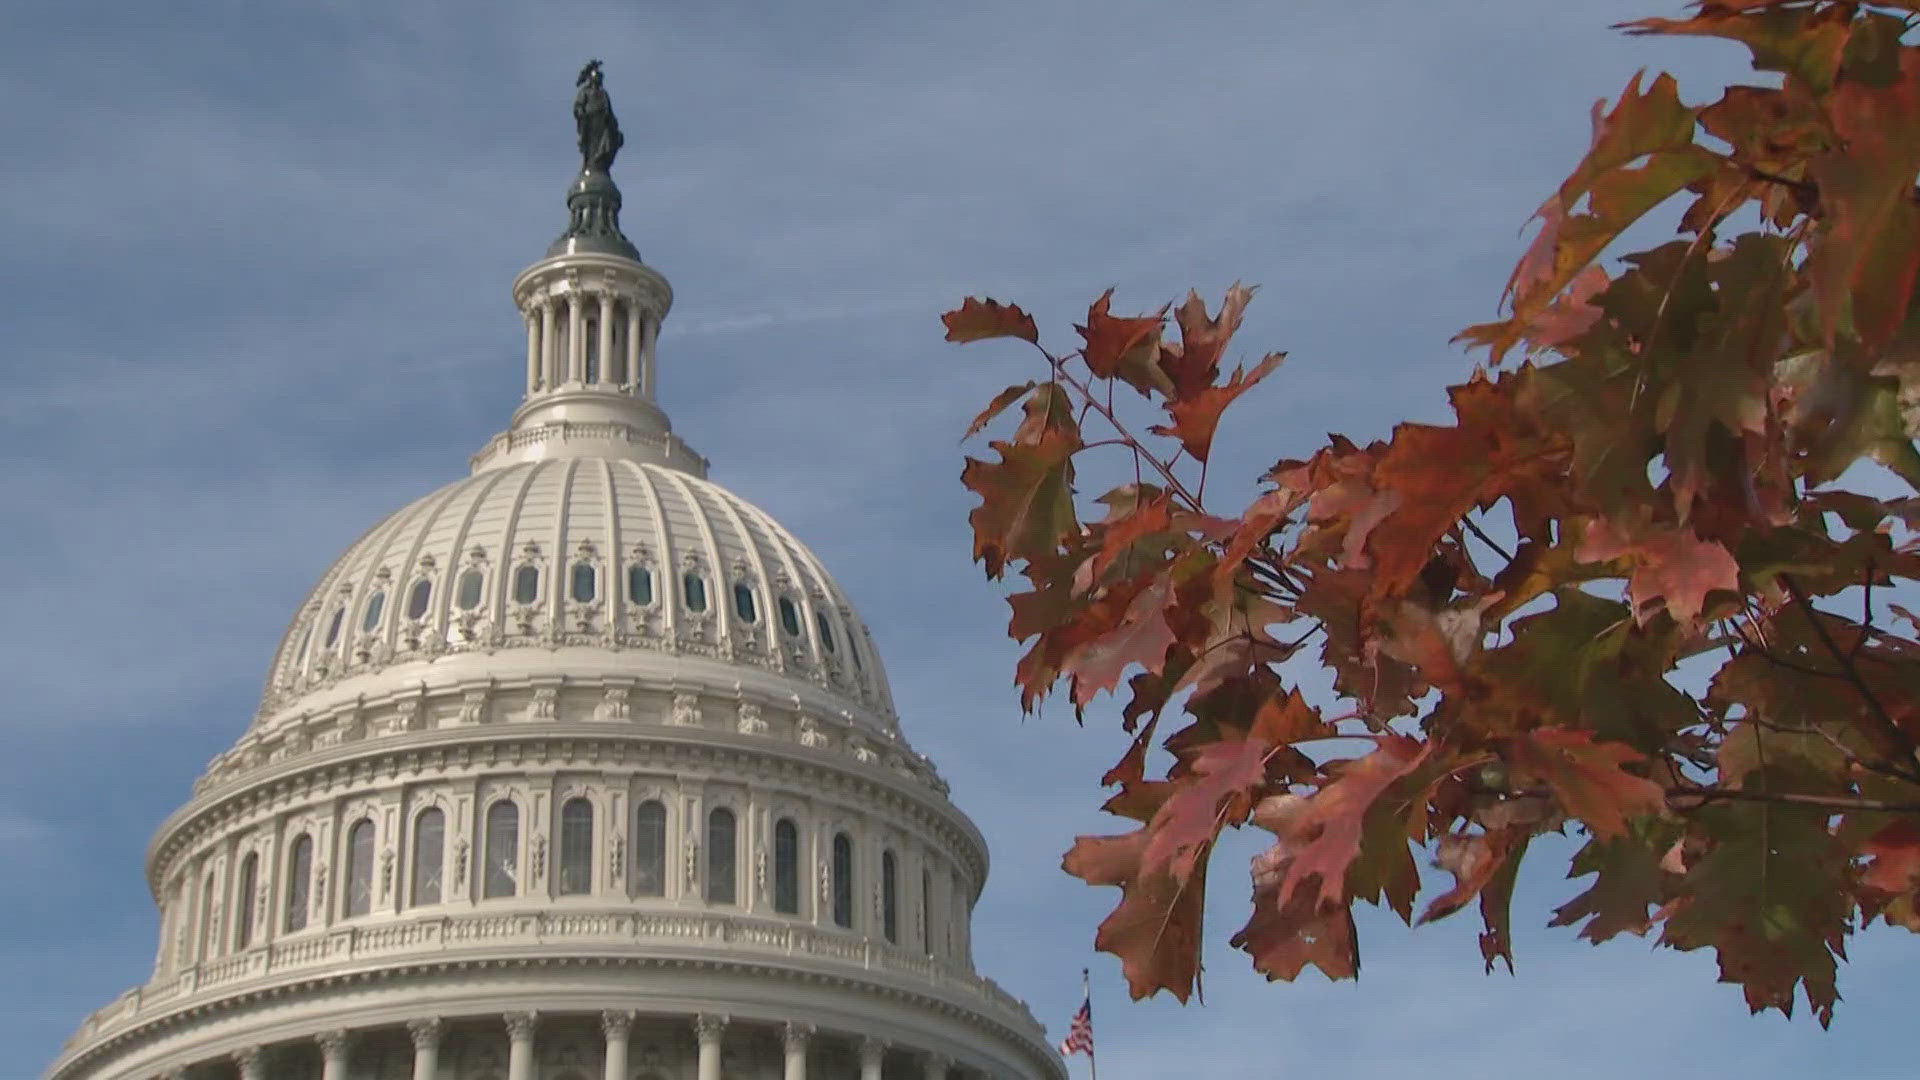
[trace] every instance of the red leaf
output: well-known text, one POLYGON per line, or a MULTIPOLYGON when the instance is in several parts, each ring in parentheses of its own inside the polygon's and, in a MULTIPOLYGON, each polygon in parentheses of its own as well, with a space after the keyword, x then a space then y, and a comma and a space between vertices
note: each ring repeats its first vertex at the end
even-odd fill
POLYGON ((1593 743, 1590 731, 1545 728, 1524 734, 1509 742, 1511 768, 1521 783, 1541 783, 1548 789, 1568 816, 1582 821, 1601 839, 1624 834, 1628 817, 1664 812, 1665 792, 1661 785, 1623 770, 1622 764, 1643 760, 1643 755, 1622 743, 1593 743))
POLYGON ((1174 314, 1183 340, 1177 345, 1162 345, 1159 365, 1172 382, 1175 397, 1186 397, 1212 384, 1226 346, 1240 325, 1243 312, 1254 290, 1236 283, 1228 291, 1217 316, 1209 316, 1198 294, 1192 291, 1174 314))
MULTIPOLYGON (((1152 316, 1114 317, 1108 313, 1113 290, 1109 289, 1090 307, 1086 324, 1076 327, 1085 342, 1082 355, 1092 373, 1099 378, 1127 377, 1132 372, 1136 378, 1147 370, 1156 357, 1167 308, 1152 316)), ((1145 393, 1145 387, 1136 383, 1136 388, 1145 393)))
POLYGON ((1123 891, 1121 903, 1102 922, 1095 936, 1095 948, 1119 956, 1132 996, 1137 999, 1164 988, 1184 1003, 1199 976, 1199 947, 1204 897, 1205 853, 1200 854, 1193 876, 1183 882, 1166 873, 1145 873, 1140 862, 1149 836, 1145 828, 1119 836, 1079 836, 1062 861, 1062 869, 1092 885, 1119 886, 1123 891))
POLYGON ((1176 640, 1166 618, 1170 581, 1164 574, 1135 595, 1117 626, 1080 646, 1063 665, 1063 671, 1073 676, 1072 699, 1076 706, 1085 706, 1100 692, 1113 690, 1127 666, 1137 663, 1154 673, 1162 670, 1166 649, 1176 640))
POLYGON ((1015 305, 1003 305, 991 299, 983 300, 967 297, 960 308, 943 314, 942 321, 947 330, 946 341, 962 343, 1001 337, 1014 337, 1038 344, 1037 326, 1031 316, 1015 305))
POLYGON ((1307 798, 1305 806, 1292 823, 1296 832, 1284 839, 1297 851, 1282 882, 1280 904, 1285 908, 1297 887, 1311 876, 1319 875, 1318 900, 1323 903, 1344 903, 1346 870, 1360 851, 1364 815, 1372 803, 1393 783, 1420 765, 1430 753, 1431 745, 1405 736, 1393 734, 1375 737, 1376 749, 1364 757, 1341 763, 1336 778, 1307 798))
POLYGON ((1151 430, 1157 434, 1177 437, 1185 450, 1197 460, 1206 462, 1221 412, 1242 394, 1269 375, 1285 357, 1285 353, 1275 353, 1267 356, 1248 373, 1237 366, 1226 384, 1206 387, 1169 401, 1166 407, 1173 420, 1172 426, 1155 426, 1151 430))
POLYGON ((1663 607, 1676 621, 1686 625, 1699 617, 1712 591, 1740 592, 1738 563, 1720 542, 1702 540, 1689 528, 1649 526, 1625 530, 1602 517, 1588 526, 1574 554, 1578 561, 1588 563, 1625 559, 1631 568, 1629 588, 1637 623, 1644 626, 1663 607))

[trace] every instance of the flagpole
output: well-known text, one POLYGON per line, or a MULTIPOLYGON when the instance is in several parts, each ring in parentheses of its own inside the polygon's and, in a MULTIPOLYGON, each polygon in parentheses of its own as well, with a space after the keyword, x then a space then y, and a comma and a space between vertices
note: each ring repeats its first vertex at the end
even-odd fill
MULTIPOLYGON (((1088 1015, 1089 1031, 1091 1034, 1091 1026, 1092 1018, 1090 992, 1089 969, 1083 967, 1083 1000, 1086 1004, 1088 1015)), ((1097 1063, 1094 1046, 1090 1038, 1088 1047, 1089 1067, 1089 1080, 1097 1080, 1097 1063)))

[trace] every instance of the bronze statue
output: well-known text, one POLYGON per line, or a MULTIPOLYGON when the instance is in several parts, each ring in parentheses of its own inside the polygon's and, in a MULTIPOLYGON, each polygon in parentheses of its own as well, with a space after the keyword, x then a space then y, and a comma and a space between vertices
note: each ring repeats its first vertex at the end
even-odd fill
POLYGON ((602 80, 601 62, 596 59, 590 61, 581 71, 576 81, 577 91, 573 106, 578 135, 578 143, 585 171, 608 172, 624 141, 602 80))

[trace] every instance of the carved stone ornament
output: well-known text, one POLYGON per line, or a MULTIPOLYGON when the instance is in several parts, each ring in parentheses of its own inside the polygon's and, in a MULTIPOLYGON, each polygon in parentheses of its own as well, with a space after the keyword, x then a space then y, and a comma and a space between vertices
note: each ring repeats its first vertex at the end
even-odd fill
POLYGON ((490 692, 484 689, 464 691, 459 713, 459 721, 463 724, 479 724, 485 722, 490 692))
POLYGON ((325 909, 326 888, 328 869, 324 862, 317 865, 314 872, 313 909, 314 916, 318 918, 323 916, 325 909))
POLYGON ((886 1051, 891 1044, 885 1040, 870 1036, 864 1036, 859 1045, 859 1054, 863 1067, 877 1067, 881 1062, 886 1051))
POLYGON ((389 846, 381 853, 381 869, 380 900, 385 901, 390 895, 394 873, 395 851, 389 846))
POLYGON ((690 832, 687 837, 684 845, 685 857, 685 878, 687 887, 691 890, 697 886, 698 882, 699 844, 697 834, 690 832))
POLYGON ((455 875, 456 883, 463 886, 468 877, 469 863, 469 843, 464 837, 456 842, 455 855, 456 871, 455 875))
POLYGON ((703 1013, 696 1016, 693 1026, 697 1037, 702 1044, 713 1043, 719 1041, 729 1020, 729 1016, 703 1013))
POLYGON ((783 1025, 782 1032, 784 1049, 789 1053, 804 1053, 816 1029, 813 1024, 789 1021, 783 1025))
POLYGON ((856 760, 864 764, 877 764, 880 759, 879 755, 871 746, 864 743, 860 743, 854 747, 854 756, 856 760))
POLYGON ((630 712, 628 697, 629 691, 623 687, 614 687, 606 690, 602 701, 597 710, 598 718, 604 720, 625 720, 629 718, 630 712))
POLYGON ((762 717, 760 708, 756 703, 744 702, 739 705, 737 729, 741 734, 765 734, 768 730, 768 724, 762 717))
POLYGON ((811 717, 803 717, 800 723, 799 732, 799 740, 802 745, 816 748, 825 746, 828 741, 828 737, 811 717))
POLYGON ((351 1032, 346 1029, 335 1029, 319 1033, 315 1037, 324 1057, 344 1059, 350 1044, 351 1032))
POLYGON ((437 1046, 444 1030, 444 1022, 439 1016, 411 1019, 406 1025, 413 1047, 417 1051, 437 1046))
POLYGON ((623 871, 624 839, 622 835, 616 833, 611 840, 609 864, 609 879, 616 882, 622 880, 623 871))
POLYGON ((528 719, 535 721, 556 719, 557 709, 558 689, 551 687, 539 687, 534 689, 527 715, 528 719))
MULTIPOLYGON (((264 1080, 264 1056, 261 1046, 248 1046, 234 1052, 232 1056, 242 1080, 264 1080)), ((186 1075, 183 1068, 181 1075, 186 1075)))
POLYGON ((818 864, 818 898, 821 904, 826 904, 831 898, 832 879, 831 868, 827 861, 821 860, 818 864))
POLYGON ((757 893, 763 897, 767 895, 768 860, 765 845, 756 847, 754 862, 754 869, 756 889, 757 893))
POLYGON ((503 1019, 511 1041, 518 1042, 532 1040, 537 1022, 537 1012, 515 1012, 503 1014, 503 1019))
POLYGON ((689 692, 678 692, 673 696, 670 723, 677 726, 698 726, 701 722, 702 716, 697 695, 689 692))
POLYGON ((533 839, 532 850, 532 878, 535 883, 542 881, 544 876, 546 849, 545 835, 536 834, 533 839))
POLYGON ((628 1038, 636 1014, 630 1010, 603 1010, 600 1018, 603 1032, 607 1039, 616 1041, 628 1038))

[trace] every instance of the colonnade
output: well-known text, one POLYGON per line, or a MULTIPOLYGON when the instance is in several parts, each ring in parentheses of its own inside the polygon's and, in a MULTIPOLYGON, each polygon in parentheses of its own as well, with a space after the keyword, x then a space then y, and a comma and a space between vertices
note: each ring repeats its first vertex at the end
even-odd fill
MULTIPOLYGON (((506 1080, 536 1080, 534 1051, 541 1015, 532 1011, 504 1013, 500 1018, 508 1038, 506 1080)), ((223 1062, 204 1062, 175 1067, 159 1075, 157 1080, 197 1080, 215 1070, 242 1080, 270 1080, 267 1048, 251 1045, 230 1054, 231 1064, 222 1069, 223 1062)), ((605 1010, 598 1017, 605 1038, 603 1080, 629 1080, 630 1038, 636 1016, 632 1010, 605 1010)), ((413 1048, 412 1080, 445 1080, 439 1073, 441 1043, 448 1026, 442 1017, 416 1018, 405 1023, 413 1048)), ((697 1041, 696 1080, 723 1080, 723 1039, 731 1018, 718 1014, 698 1014, 691 1022, 697 1041)), ((813 1024, 789 1021, 780 1026, 783 1055, 782 1080, 809 1080, 809 1047, 818 1034, 813 1024)), ((321 1080, 348 1080, 348 1062, 354 1032, 335 1028, 312 1036, 321 1057, 321 1080)), ((859 1080, 882 1080, 884 1060, 892 1044, 868 1035, 857 1040, 859 1080)), ((914 1055, 920 1080, 949 1080, 954 1063, 942 1054, 923 1052, 914 1055)), ((960 1075, 967 1080, 985 1076, 975 1070, 963 1069, 960 1075)))
POLYGON ((649 401, 654 397, 654 343, 658 324, 643 317, 642 306, 631 297, 607 292, 571 292, 530 302, 524 312, 527 329, 527 391, 529 395, 567 385, 589 386, 635 394, 649 401), (589 365, 589 324, 595 327, 593 365, 589 365), (596 308, 592 319, 587 315, 589 306, 596 308))

